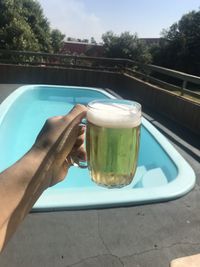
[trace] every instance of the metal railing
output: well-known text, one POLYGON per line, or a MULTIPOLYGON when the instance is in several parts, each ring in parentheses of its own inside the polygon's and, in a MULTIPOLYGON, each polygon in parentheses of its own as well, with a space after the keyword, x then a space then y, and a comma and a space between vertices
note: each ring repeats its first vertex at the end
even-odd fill
POLYGON ((121 72, 125 74, 140 78, 145 81, 159 86, 167 90, 179 92, 180 96, 182 96, 186 94, 194 97, 200 100, 200 77, 169 69, 149 64, 142 64, 132 60, 127 59, 115 58, 94 57, 78 56, 74 55, 54 54, 35 52, 20 51, 0 50, 0 63, 13 64, 29 65, 46 66, 50 66, 64 68, 74 68, 95 69, 109 71, 121 72))
POLYGON ((66 67, 70 67, 74 68, 83 67, 94 69, 98 68, 103 69, 108 69, 114 70, 123 68, 126 64, 126 60, 122 59, 98 57, 91 57, 71 55, 59 54, 55 54, 35 52, 23 51, 0 50, 0 63, 17 64, 21 64, 45 66, 66 67))

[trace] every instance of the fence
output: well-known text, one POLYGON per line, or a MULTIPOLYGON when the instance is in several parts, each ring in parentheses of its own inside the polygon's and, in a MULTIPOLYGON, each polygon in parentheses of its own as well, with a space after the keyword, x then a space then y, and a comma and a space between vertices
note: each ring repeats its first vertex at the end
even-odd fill
POLYGON ((16 64, 31 65, 48 66, 63 67, 78 68, 93 69, 116 70, 123 69, 126 64, 126 59, 118 59, 112 58, 114 59, 99 57, 91 57, 71 55, 57 54, 42 53, 34 52, 14 51, 4 50, 0 50, 0 63, 16 64))
MULTIPOLYGON (((120 72, 104 70, 98 70, 75 68, 69 68, 34 66, 27 65, 27 66, 22 65, 0 64, 0 83, 37 84, 58 84, 62 85, 85 86, 104 88, 109 88, 118 94, 125 98, 134 100, 140 102, 144 107, 148 107, 153 110, 166 116, 189 129, 195 133, 200 134, 200 105, 197 103, 176 95, 169 91, 161 89, 158 87, 145 82, 132 76, 120 72)), ((2 91, 0 86, 0 94, 4 95, 11 93, 9 92, 2 91)))
POLYGON ((103 70, 112 71, 120 73, 126 73, 134 77, 138 77, 150 83, 158 85, 163 88, 172 91, 177 91, 181 97, 186 94, 200 100, 200 77, 195 76, 169 69, 158 66, 147 64, 141 64, 132 60, 115 58, 92 57, 69 55, 44 53, 30 52, 18 51, 0 50, 0 62, 8 64, 34 65, 39 66, 48 66, 64 68, 75 68, 73 69, 82 68, 92 70, 103 70))

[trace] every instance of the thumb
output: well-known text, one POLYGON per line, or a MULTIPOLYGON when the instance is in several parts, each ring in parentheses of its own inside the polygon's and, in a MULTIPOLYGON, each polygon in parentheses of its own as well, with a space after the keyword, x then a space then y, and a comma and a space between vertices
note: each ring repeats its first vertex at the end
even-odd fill
POLYGON ((69 123, 71 122, 78 117, 80 121, 86 116, 86 112, 87 110, 86 106, 80 104, 76 104, 78 105, 75 105, 72 109, 67 115, 63 116, 63 121, 68 124, 69 123))
POLYGON ((66 154, 68 154, 71 150, 75 143, 79 133, 80 129, 79 130, 79 125, 81 121, 86 115, 87 108, 85 106, 78 104, 65 116, 62 118, 66 124, 66 126, 61 135, 59 138, 57 146, 57 151, 65 151, 66 154))

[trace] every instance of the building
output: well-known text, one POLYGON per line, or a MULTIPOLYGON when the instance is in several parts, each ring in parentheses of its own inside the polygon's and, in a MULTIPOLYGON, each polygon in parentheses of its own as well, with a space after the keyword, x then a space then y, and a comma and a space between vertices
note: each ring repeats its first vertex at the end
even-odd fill
POLYGON ((140 38, 140 40, 144 42, 144 44, 149 46, 150 45, 159 45, 160 38, 140 38))
POLYGON ((104 49, 103 45, 99 44, 95 44, 82 42, 66 41, 68 42, 64 42, 64 44, 60 52, 63 54, 78 55, 83 55, 93 57, 100 57, 104 56, 104 49))

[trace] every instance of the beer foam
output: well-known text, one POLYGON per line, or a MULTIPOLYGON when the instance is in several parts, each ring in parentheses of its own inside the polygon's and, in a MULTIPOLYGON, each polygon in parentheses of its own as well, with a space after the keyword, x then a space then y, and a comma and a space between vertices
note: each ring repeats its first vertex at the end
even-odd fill
POLYGON ((92 105, 88 108, 87 115, 87 120, 93 124, 97 125, 98 126, 110 128, 132 128, 137 126, 141 124, 141 110, 138 111, 137 107, 135 106, 129 106, 125 104, 117 103, 109 104, 109 105, 105 103, 92 103, 92 105))

